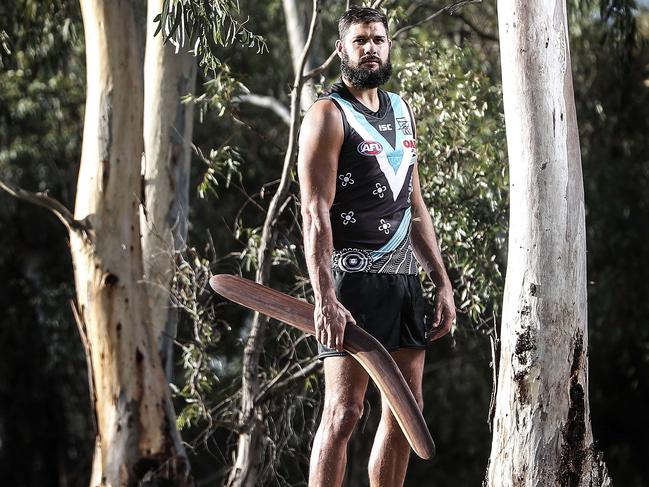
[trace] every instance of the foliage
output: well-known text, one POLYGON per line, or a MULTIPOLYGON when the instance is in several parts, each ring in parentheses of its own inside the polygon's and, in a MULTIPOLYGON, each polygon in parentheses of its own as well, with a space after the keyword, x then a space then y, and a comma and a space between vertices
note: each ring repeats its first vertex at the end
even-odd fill
POLYGON ((417 117, 418 158, 423 196, 432 213, 443 253, 448 261, 447 266, 455 280, 459 310, 466 313, 475 325, 482 326, 490 316, 497 315, 502 296, 503 276, 500 270, 503 260, 506 231, 507 195, 506 158, 500 87, 494 84, 471 63, 476 57, 469 47, 459 49, 446 42, 432 43, 412 47, 419 55, 397 68, 399 82, 417 117))
POLYGON ((170 41, 178 48, 188 45, 193 53, 199 58, 201 64, 206 72, 218 73, 220 65, 216 51, 219 46, 224 46, 238 42, 243 46, 256 47, 258 52, 263 52, 266 48, 265 42, 261 36, 254 34, 245 26, 249 19, 242 21, 238 19, 239 5, 237 0, 220 0, 208 2, 197 0, 164 0, 161 13, 155 17, 154 21, 158 23, 155 35, 162 31, 166 41, 170 41))
POLYGON ((202 182, 198 185, 198 193, 200 198, 205 198, 208 190, 212 192, 214 196, 218 196, 215 189, 219 184, 219 176, 223 176, 224 182, 224 188, 228 190, 233 175, 239 175, 238 168, 241 162, 241 157, 237 149, 227 145, 210 151, 209 159, 206 159, 198 149, 198 151, 202 161, 208 166, 202 182))
POLYGON ((205 114, 208 109, 212 111, 217 117, 222 117, 236 100, 236 96, 249 93, 248 89, 232 72, 231 68, 226 63, 217 60, 218 64, 218 71, 203 84, 203 93, 198 96, 189 94, 183 98, 183 102, 195 104, 199 109, 199 120, 203 121, 205 114))
POLYGON ((58 2, 47 1, 41 6, 34 2, 22 1, 3 5, 3 18, 7 23, 7 30, 3 29, 6 46, 5 52, 0 52, 0 172, 17 184, 25 184, 28 188, 41 190, 57 188, 64 190, 63 201, 68 204, 71 200, 69 167, 76 162, 80 144, 79 127, 83 103, 83 81, 85 74, 83 62, 83 42, 78 36, 80 21, 76 12, 58 2), (37 167, 29 171, 24 170, 33 163, 37 167))
MULTIPOLYGON (((60 223, 46 211, 15 200, 0 191, 0 310, 0 378, 0 477, 5 485, 66 485, 73 487, 88 485, 94 438, 84 354, 70 306, 74 291, 66 232, 60 223)), ((46 191, 70 207, 73 203, 76 172, 80 155, 84 94, 84 53, 80 13, 75 2, 18 0, 0 5, 0 176, 29 190, 46 191)))
MULTIPOLYGON (((649 210, 649 126, 646 109, 649 104, 648 73, 649 59, 649 12, 646 8, 633 14, 639 30, 630 43, 616 41, 621 38, 616 22, 597 23, 581 21, 573 31, 571 42, 574 78, 585 184, 588 259, 589 335, 589 353, 591 408, 594 435, 604 455, 615 484, 636 487, 647 485, 646 469, 641 466, 649 446, 649 441, 643 433, 649 426, 643 407, 649 385, 649 331, 646 325, 649 314, 649 307, 645 298, 648 289, 646 276, 649 271, 648 232, 649 210), (610 401, 611 396, 624 397, 624 401, 610 401)), ((618 10, 614 15, 624 14, 625 10, 618 10)))
POLYGON ((178 416, 178 427, 183 428, 202 418, 212 419, 205 403, 205 397, 213 391, 219 379, 219 375, 212 364, 213 360, 208 353, 219 341, 222 321, 218 319, 208 281, 211 276, 209 261, 199 256, 195 249, 189 248, 184 251, 178 251, 176 256, 177 266, 172 283, 171 295, 173 304, 189 318, 192 332, 190 337, 180 341, 182 352, 182 365, 188 376, 182 389, 176 391, 178 395, 184 399, 186 405, 178 416))

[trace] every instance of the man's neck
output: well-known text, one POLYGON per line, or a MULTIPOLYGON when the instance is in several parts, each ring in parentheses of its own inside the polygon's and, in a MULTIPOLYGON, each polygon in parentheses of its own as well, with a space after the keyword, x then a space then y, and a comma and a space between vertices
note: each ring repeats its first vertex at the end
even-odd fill
POLYGON ((351 94, 360 102, 369 109, 373 111, 378 111, 380 106, 380 100, 378 94, 378 88, 366 88, 356 87, 351 84, 343 75, 342 78, 343 82, 351 94))

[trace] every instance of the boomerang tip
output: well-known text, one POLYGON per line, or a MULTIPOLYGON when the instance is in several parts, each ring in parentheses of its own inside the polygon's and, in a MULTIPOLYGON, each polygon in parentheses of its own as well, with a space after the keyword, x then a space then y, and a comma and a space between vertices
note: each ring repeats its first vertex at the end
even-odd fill
POLYGON ((423 447, 419 447, 414 451, 418 456, 424 460, 430 460, 435 457, 436 453, 436 447, 431 437, 429 436, 428 440, 423 447))
POLYGON ((209 280, 210 287, 216 292, 220 294, 225 287, 227 287, 229 281, 231 282, 234 276, 227 274, 219 274, 212 276, 209 280))

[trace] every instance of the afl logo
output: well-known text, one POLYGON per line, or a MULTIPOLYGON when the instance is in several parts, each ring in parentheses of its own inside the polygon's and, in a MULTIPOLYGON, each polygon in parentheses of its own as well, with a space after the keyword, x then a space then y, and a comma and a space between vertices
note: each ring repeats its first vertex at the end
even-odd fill
POLYGON ((383 152, 383 147, 379 142, 373 141, 363 141, 358 145, 357 150, 360 154, 368 156, 372 156, 377 155, 383 152))

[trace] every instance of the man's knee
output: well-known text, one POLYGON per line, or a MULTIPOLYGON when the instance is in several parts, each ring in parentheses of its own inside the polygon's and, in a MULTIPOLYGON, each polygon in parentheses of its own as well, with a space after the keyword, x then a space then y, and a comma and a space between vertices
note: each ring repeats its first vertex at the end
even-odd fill
POLYGON ((346 437, 350 437, 358 421, 362 415, 363 409, 363 404, 354 402, 349 403, 337 401, 329 401, 325 406, 323 413, 322 420, 327 433, 337 438, 346 437))

